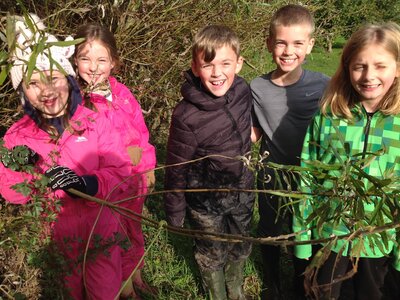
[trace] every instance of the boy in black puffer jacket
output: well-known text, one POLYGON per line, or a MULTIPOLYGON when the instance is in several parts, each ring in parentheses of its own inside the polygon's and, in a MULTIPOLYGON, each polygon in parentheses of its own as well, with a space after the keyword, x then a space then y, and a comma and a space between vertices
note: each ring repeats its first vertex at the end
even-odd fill
MULTIPOLYGON (((237 157, 249 154, 251 147, 250 135, 251 131, 251 111, 252 99, 249 87, 245 80, 236 75, 242 67, 243 59, 239 53, 239 41, 235 33, 225 26, 211 25, 201 30, 195 37, 192 53, 192 63, 191 70, 185 72, 185 81, 181 89, 183 100, 175 107, 172 118, 167 150, 167 165, 185 163, 166 168, 165 190, 206 189, 236 189, 247 190, 252 189, 254 180, 252 172, 237 157)), ((249 234, 253 210, 254 194, 249 192, 204 192, 198 193, 170 192, 165 195, 165 208, 169 225, 182 227, 187 212, 189 222, 192 228, 207 231, 245 235, 249 234)), ((251 251, 251 244, 247 242, 235 243, 195 239, 195 258, 201 272, 205 285, 213 299, 245 299, 242 288, 244 263, 251 251)))

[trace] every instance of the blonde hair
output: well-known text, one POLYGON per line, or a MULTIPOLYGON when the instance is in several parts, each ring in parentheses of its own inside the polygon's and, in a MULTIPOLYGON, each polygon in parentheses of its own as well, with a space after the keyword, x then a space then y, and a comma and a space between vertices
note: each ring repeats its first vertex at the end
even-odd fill
MULTIPOLYGON (((359 101, 359 96, 351 84, 349 66, 354 57, 364 49, 370 45, 375 44, 382 46, 388 52, 394 56, 397 64, 397 69, 400 65, 400 26, 394 23, 390 22, 379 25, 369 24, 363 26, 353 33, 343 49, 338 69, 332 78, 324 95, 321 101, 321 112, 326 115, 329 111, 335 116, 341 116, 349 120, 354 119, 351 110, 359 101)), ((396 78, 388 91, 384 96, 376 108, 386 115, 393 115, 400 112, 400 87, 398 78, 396 78)))
POLYGON ((274 39, 276 30, 277 26, 283 26, 306 25, 310 25, 310 38, 315 30, 315 25, 313 16, 307 8, 303 6, 294 4, 289 4, 278 9, 274 14, 271 19, 269 27, 269 37, 274 39))
POLYGON ((210 25, 205 27, 201 30, 195 35, 193 44, 192 49, 192 60, 194 61, 198 53, 203 53, 205 62, 210 62, 214 59, 216 54, 216 50, 224 46, 227 46, 232 48, 239 58, 240 52, 240 44, 239 39, 235 32, 227 26, 221 25, 210 25))

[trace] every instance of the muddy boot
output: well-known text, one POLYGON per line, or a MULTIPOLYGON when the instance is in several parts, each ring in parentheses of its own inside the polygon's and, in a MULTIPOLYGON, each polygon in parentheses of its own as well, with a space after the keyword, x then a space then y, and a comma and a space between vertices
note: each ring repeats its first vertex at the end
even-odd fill
POLYGON ((219 270, 217 271, 202 271, 201 273, 206 290, 208 291, 211 300, 227 300, 224 272, 223 270, 219 270))
POLYGON ((228 296, 229 300, 245 300, 246 298, 243 290, 244 268, 245 260, 241 260, 237 261, 232 261, 228 262, 225 266, 225 277, 228 296))

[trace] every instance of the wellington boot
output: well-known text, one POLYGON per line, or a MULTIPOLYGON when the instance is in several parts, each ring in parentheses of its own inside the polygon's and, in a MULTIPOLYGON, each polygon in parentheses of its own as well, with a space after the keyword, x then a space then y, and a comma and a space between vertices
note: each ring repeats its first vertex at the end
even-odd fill
POLYGON ((201 272, 203 280, 203 281, 210 296, 210 300, 227 300, 227 296, 226 292, 225 281, 224 271, 223 270, 219 270, 217 271, 203 271, 201 272))
POLYGON ((245 300, 246 298, 243 290, 244 268, 245 260, 240 260, 238 261, 232 261, 228 262, 225 266, 225 273, 226 283, 228 298, 231 300, 245 300))

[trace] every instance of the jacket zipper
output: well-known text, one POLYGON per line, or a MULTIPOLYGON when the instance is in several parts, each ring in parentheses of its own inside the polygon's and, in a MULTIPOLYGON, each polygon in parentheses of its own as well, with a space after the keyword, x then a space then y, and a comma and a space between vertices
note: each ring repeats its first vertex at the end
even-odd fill
POLYGON ((233 129, 239 137, 240 143, 240 148, 242 151, 244 143, 242 137, 240 133, 237 129, 238 128, 237 124, 229 110, 225 107, 224 106, 224 110, 231 122, 233 127, 233 129))
POLYGON ((364 159, 367 150, 369 134, 370 130, 371 120, 374 114, 375 113, 367 113, 367 123, 364 130, 364 143, 362 155, 362 159, 364 159))

